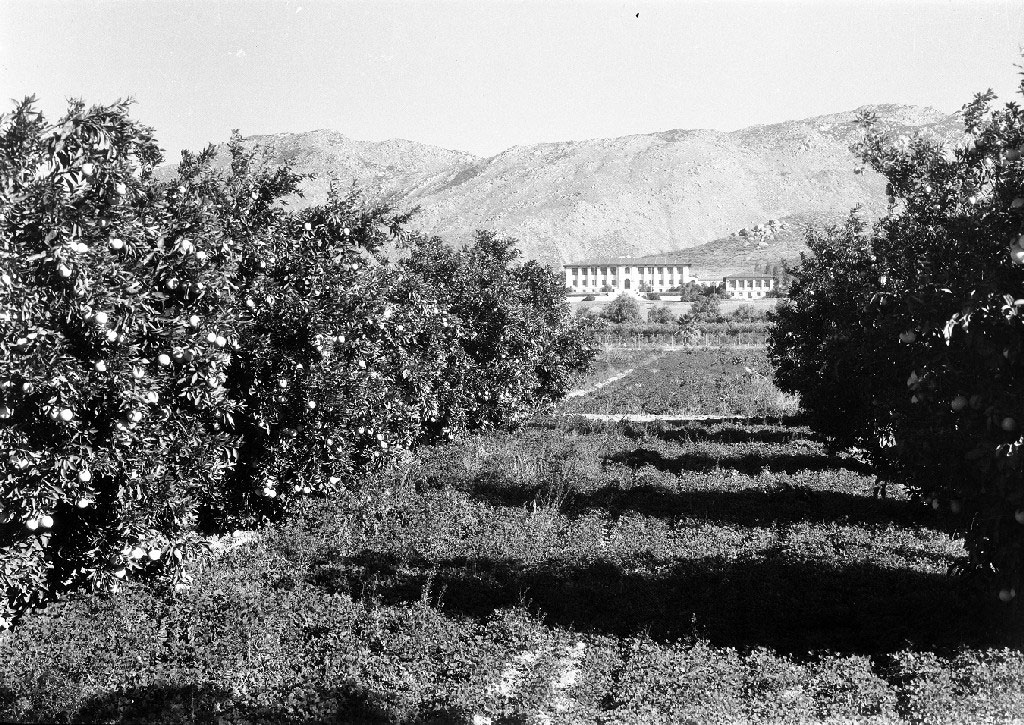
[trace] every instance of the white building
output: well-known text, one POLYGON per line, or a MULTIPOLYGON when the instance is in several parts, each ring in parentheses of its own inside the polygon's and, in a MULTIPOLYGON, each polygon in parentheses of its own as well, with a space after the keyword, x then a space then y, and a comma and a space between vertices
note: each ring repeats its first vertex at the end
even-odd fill
POLYGON ((607 291, 616 293, 626 291, 637 293, 646 291, 661 292, 686 285, 690 282, 690 263, 682 261, 677 255, 665 254, 633 258, 601 258, 568 263, 564 265, 566 287, 573 292, 594 294, 607 291))
POLYGON ((750 274, 740 274, 723 277, 724 290, 730 297, 748 299, 763 298, 772 290, 776 289, 776 280, 772 275, 750 274))

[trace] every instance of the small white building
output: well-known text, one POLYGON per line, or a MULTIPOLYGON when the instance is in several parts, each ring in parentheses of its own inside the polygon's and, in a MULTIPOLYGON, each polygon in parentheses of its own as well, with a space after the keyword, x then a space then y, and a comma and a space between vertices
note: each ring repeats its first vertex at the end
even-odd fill
POLYGON ((564 264, 565 285, 571 292, 597 294, 603 291, 640 293, 645 291, 664 292, 670 289, 684 286, 690 282, 690 264, 671 254, 631 258, 601 258, 564 264))
POLYGON ((769 291, 776 290, 777 284, 776 280, 772 275, 754 274, 740 274, 722 277, 725 291, 731 298, 753 299, 765 297, 769 291))

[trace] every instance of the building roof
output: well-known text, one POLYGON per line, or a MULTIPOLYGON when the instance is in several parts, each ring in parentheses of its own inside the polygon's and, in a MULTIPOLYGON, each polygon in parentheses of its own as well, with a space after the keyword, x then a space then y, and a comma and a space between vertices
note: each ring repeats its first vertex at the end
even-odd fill
POLYGON ((678 266, 691 265, 692 263, 677 253, 664 253, 666 254, 651 255, 639 257, 601 257, 563 263, 562 267, 589 266, 637 266, 660 265, 678 266))
POLYGON ((769 273, 765 274, 743 273, 738 274, 728 275, 723 277, 723 280, 732 279, 773 279, 776 277, 769 273))

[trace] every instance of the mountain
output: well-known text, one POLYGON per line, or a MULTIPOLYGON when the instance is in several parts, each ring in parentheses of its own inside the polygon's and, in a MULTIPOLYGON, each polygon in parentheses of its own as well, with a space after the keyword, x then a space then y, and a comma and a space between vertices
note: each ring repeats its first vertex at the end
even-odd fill
POLYGON ((353 182, 371 198, 389 200, 399 208, 421 207, 411 226, 458 245, 470 239, 475 229, 487 228, 519 238, 524 256, 555 264, 596 255, 635 255, 693 249, 696 274, 707 277, 748 268, 755 261, 796 255, 802 245, 802 224, 841 218, 858 203, 870 217, 885 211, 884 179, 861 165, 848 148, 863 134, 855 119, 861 111, 873 112, 885 127, 907 137, 918 133, 952 143, 962 137, 962 116, 914 106, 874 105, 846 112, 725 132, 710 130, 673 130, 615 138, 516 146, 488 159, 405 140, 363 143, 329 131, 251 137, 249 141, 266 147, 270 162, 291 162, 296 170, 318 175, 305 186, 305 204, 323 201, 332 175, 344 186, 353 182), (737 234, 759 225, 772 233, 753 238, 737 234), (781 227, 767 228, 768 220, 790 220, 781 227))

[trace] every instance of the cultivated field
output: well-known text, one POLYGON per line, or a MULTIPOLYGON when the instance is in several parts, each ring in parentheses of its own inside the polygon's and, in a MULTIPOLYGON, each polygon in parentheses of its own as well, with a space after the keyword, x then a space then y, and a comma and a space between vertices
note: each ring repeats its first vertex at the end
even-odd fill
MULTIPOLYGON (((441 723, 1008 722, 1024 713, 1024 659, 1019 615, 946 572, 964 553, 950 532, 956 521, 891 488, 887 500, 873 497, 874 477, 854 456, 832 452, 793 419, 743 423, 601 424, 556 414, 516 434, 494 433, 419 451, 390 473, 332 500, 311 501, 296 519, 218 557, 198 572, 190 590, 173 594, 127 588, 121 594, 59 603, 0 638, 0 719, 61 721, 441 723)), ((634 356, 618 350, 600 362, 594 376, 636 368, 619 382, 563 404, 563 413, 587 410, 764 414, 766 361, 750 350, 634 356)))
POLYGON ((711 415, 778 416, 796 412, 796 400, 780 392, 773 384, 771 367, 761 349, 738 349, 720 348, 708 350, 681 350, 658 353, 612 349, 604 352, 595 363, 595 371, 604 370, 612 374, 630 372, 588 395, 571 399, 560 408, 565 413, 673 415, 678 416, 711 415))

